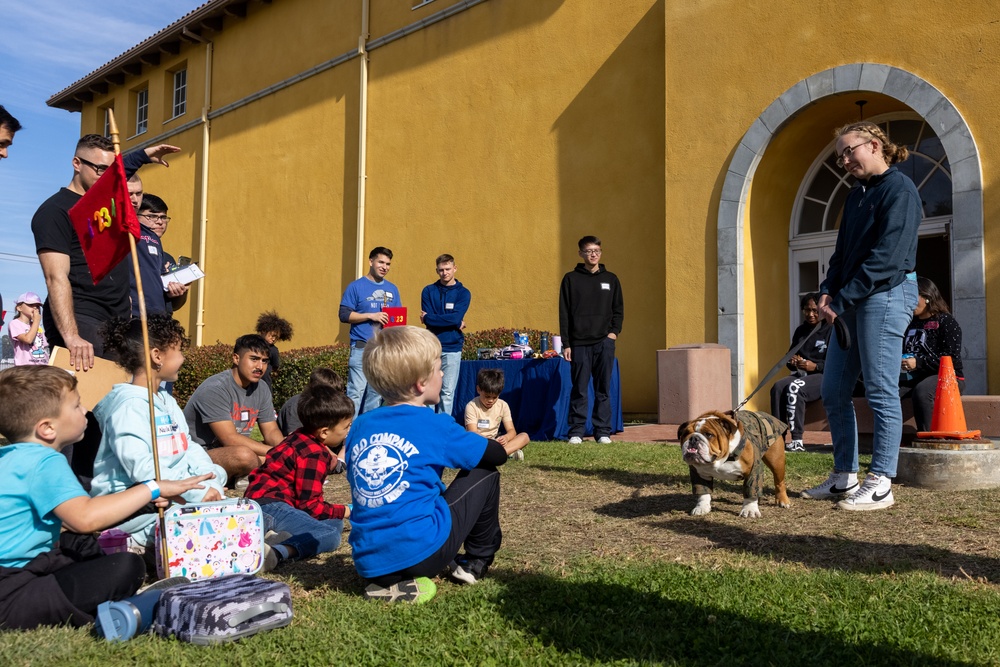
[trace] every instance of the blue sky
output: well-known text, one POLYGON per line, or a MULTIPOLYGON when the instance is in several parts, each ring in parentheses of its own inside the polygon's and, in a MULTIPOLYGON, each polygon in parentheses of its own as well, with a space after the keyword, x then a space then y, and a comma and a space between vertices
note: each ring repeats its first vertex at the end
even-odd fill
POLYGON ((0 160, 0 291, 9 322, 17 295, 30 290, 46 297, 44 280, 35 255, 30 221, 39 204, 71 181, 73 148, 80 135, 80 114, 46 107, 45 100, 204 3, 206 0, 181 0, 76 2, 69 0, 34 0, 4 3, 0 52, 0 68, 3 84, 0 88, 0 103, 20 121, 24 128, 16 135, 7 160, 0 160))

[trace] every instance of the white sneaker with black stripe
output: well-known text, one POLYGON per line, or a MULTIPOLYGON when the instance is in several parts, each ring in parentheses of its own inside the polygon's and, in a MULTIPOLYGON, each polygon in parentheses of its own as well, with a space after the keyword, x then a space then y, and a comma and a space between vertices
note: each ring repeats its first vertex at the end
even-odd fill
POLYGON ((891 488, 892 482, 891 478, 869 472, 858 490, 846 498, 837 503, 837 507, 844 510, 859 511, 876 510, 890 507, 895 503, 891 488))
POLYGON ((848 473, 832 472, 826 481, 819 485, 810 489, 802 491, 801 498, 823 500, 835 500, 854 492, 858 489, 857 473, 848 473))

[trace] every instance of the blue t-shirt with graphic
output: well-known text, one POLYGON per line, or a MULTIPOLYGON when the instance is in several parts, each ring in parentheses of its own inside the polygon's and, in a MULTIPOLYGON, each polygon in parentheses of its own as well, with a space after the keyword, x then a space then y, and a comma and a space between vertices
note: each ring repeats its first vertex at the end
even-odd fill
POLYGON ((52 511, 61 504, 75 497, 87 495, 72 471, 65 456, 56 450, 38 443, 19 443, 0 448, 0 536, 0 567, 22 567, 38 555, 52 549, 58 540, 62 522, 52 511))
POLYGON ((471 469, 478 465, 485 452, 487 440, 480 435, 467 431, 449 415, 435 414, 432 409, 408 405, 385 406, 358 417, 351 430, 344 449, 353 501, 350 542, 357 571, 363 577, 374 577, 392 573, 421 562, 438 550, 448 537, 451 529, 451 517, 441 476, 444 468, 471 469))
MULTIPOLYGON (((402 306, 397 286, 386 280, 377 283, 366 275, 350 283, 345 291, 340 305, 349 308, 351 311, 364 314, 378 312, 385 307, 397 307, 402 306)), ((368 341, 374 333, 372 321, 365 321, 360 323, 351 324, 350 331, 350 341, 355 342, 368 341)))

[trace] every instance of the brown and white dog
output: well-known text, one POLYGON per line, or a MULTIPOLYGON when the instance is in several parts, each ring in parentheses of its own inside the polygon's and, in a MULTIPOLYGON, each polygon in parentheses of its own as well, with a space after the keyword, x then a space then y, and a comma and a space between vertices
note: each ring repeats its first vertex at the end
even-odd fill
POLYGON ((697 501, 691 515, 704 515, 711 511, 713 479, 736 481, 743 480, 744 501, 739 516, 757 518, 761 517, 758 501, 764 490, 765 466, 771 470, 773 476, 777 503, 780 507, 790 507, 785 485, 785 462, 784 435, 789 427, 767 413, 747 411, 724 413, 712 410, 680 426, 678 433, 683 459, 690 467, 692 485, 697 501))

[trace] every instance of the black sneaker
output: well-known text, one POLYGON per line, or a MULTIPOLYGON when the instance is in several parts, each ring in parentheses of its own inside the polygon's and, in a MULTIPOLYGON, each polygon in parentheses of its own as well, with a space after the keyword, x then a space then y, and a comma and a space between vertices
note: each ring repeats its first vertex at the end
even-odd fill
POLYGON ((485 576, 488 570, 490 564, 487 560, 466 555, 459 555, 448 568, 450 578, 458 583, 475 584, 485 576))

